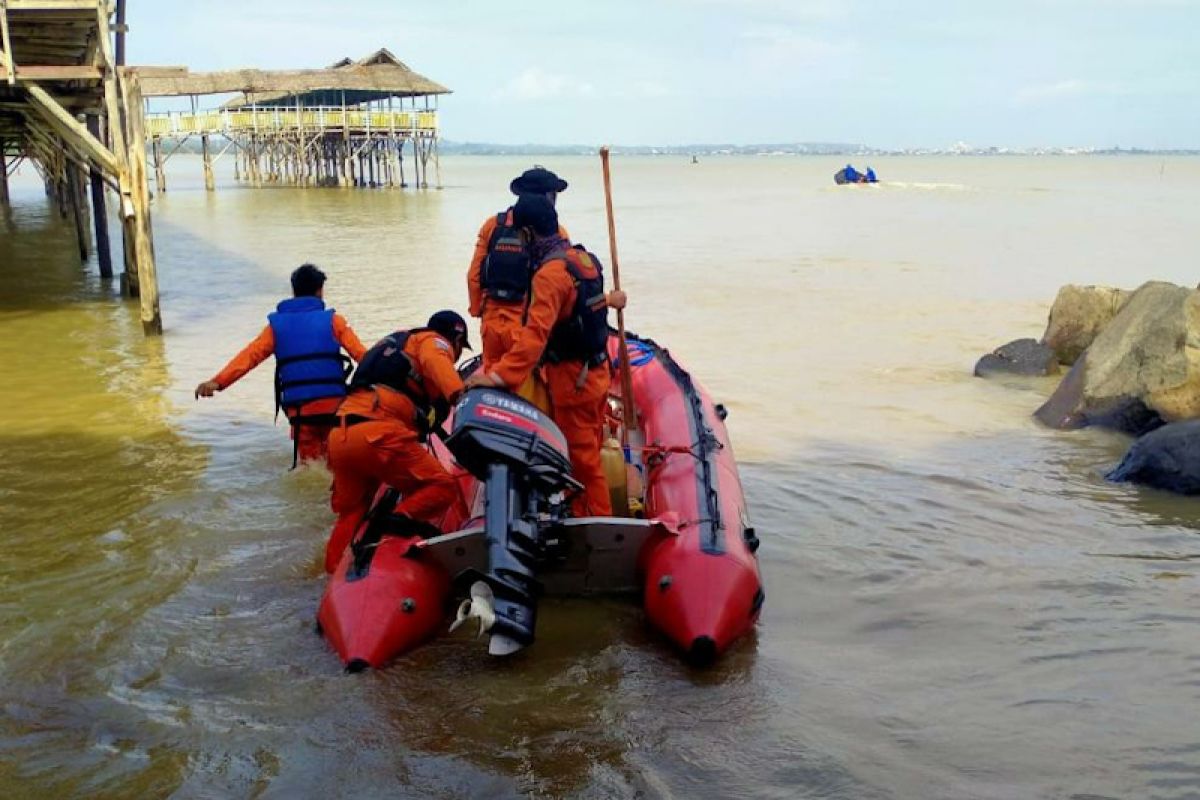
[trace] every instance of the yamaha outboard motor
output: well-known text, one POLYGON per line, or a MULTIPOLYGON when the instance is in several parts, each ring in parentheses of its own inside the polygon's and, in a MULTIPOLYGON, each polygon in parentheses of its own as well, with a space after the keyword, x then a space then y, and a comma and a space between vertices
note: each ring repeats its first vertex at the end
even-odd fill
POLYGON ((543 549, 539 534, 545 523, 555 521, 563 507, 561 495, 554 504, 551 497, 579 484, 571 478, 566 439, 553 421, 532 404, 512 394, 493 389, 468 390, 455 408, 453 432, 445 443, 458 462, 485 485, 485 530, 488 554, 488 569, 471 588, 472 600, 465 602, 459 616, 461 622, 467 615, 480 619, 481 631, 491 631, 490 653, 497 654, 513 653, 534 641, 537 596, 542 587, 533 574, 543 549))

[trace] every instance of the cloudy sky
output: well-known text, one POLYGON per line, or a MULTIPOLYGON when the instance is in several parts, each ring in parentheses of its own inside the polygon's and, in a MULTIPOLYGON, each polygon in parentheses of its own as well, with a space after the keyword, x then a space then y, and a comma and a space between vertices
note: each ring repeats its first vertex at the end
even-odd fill
POLYGON ((387 47, 412 68, 455 91, 440 101, 443 136, 454 141, 559 144, 634 144, 849 142, 884 147, 946 146, 962 140, 973 145, 1200 147, 1200 0, 625 0, 510 0, 506 3, 465 0, 363 0, 341 3, 306 0, 207 0, 201 3, 155 0, 128 0, 130 64, 186 64, 194 70, 315 67, 387 47))

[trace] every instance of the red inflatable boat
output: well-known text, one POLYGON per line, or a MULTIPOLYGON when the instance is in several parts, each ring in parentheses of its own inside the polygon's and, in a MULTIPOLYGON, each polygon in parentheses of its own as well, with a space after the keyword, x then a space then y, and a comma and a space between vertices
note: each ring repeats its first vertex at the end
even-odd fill
MULTIPOLYGON (((318 626, 351 672, 381 666, 444 630, 453 598, 469 596, 459 607, 459 620, 491 634, 489 652, 507 654, 533 643, 538 595, 629 591, 640 593, 648 620, 696 663, 709 663, 754 626, 765 598, 755 553, 759 542, 749 523, 734 456, 724 423, 725 411, 655 342, 628 335, 633 401, 641 425, 625 451, 629 479, 626 490, 614 493, 616 517, 571 519, 564 499, 579 486, 570 477, 565 439, 549 417, 519 397, 494 390, 469 391, 456 407, 449 439, 432 445, 440 459, 460 477, 461 499, 431 531, 404 530, 389 514, 396 500, 394 492, 384 490, 334 568, 318 613, 318 626)), ((619 381, 613 380, 613 407, 620 409, 619 381)), ((610 336, 610 353, 617 364, 619 342, 610 336)), ((614 413, 613 431, 618 438, 620 413, 614 413)))

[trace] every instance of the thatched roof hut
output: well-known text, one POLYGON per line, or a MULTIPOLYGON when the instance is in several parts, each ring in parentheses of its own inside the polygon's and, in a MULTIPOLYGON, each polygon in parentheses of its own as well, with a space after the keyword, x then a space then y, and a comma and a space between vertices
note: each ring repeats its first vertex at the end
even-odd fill
POLYGON ((208 73, 191 73, 187 70, 152 68, 140 69, 144 94, 148 96, 173 96, 241 92, 240 96, 226 103, 225 108, 238 108, 254 104, 261 107, 275 105, 294 106, 298 100, 303 106, 326 106, 353 105, 394 97, 412 97, 448 94, 451 90, 413 71, 385 47, 355 62, 345 58, 325 69, 270 71, 250 69, 208 73))

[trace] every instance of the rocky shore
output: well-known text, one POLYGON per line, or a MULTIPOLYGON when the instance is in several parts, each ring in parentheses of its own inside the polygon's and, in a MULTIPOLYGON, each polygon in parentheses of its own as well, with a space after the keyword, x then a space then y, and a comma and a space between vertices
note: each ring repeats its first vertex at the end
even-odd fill
POLYGON ((1047 328, 1041 340, 1023 339, 1008 343, 980 359, 974 373, 982 377, 1006 374, 1053 375, 1068 369, 1053 394, 1033 415, 1042 423, 1055 429, 1075 429, 1096 425, 1138 437, 1120 465, 1108 474, 1112 480, 1127 480, 1185 494, 1200 494, 1200 290, 1163 282, 1149 282, 1132 291, 1109 287, 1068 285, 1059 290, 1050 312, 1047 328))

